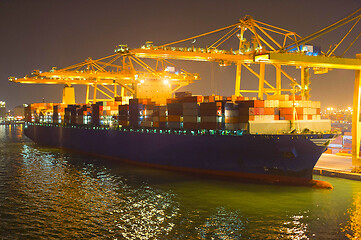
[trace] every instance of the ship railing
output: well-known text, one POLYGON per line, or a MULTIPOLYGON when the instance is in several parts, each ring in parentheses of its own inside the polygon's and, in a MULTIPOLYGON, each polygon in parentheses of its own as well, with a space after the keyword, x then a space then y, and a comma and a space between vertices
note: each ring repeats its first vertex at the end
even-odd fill
MULTIPOLYGON (((217 136, 221 135, 228 136, 242 136, 248 133, 246 130, 225 130, 219 129, 215 130, 201 129, 169 129, 165 128, 145 127, 136 127, 116 125, 100 125, 78 124, 50 123, 37 123, 27 122, 26 125, 52 126, 70 128, 86 129, 103 130, 109 130, 129 132, 149 133, 160 134, 186 135, 200 136, 203 135, 213 135, 217 136)), ((288 132, 273 134, 255 134, 262 136, 287 135, 296 137, 311 138, 323 138, 323 134, 331 135, 329 134, 337 135, 337 133, 333 131, 323 132, 310 131, 306 133, 292 133, 288 132)))

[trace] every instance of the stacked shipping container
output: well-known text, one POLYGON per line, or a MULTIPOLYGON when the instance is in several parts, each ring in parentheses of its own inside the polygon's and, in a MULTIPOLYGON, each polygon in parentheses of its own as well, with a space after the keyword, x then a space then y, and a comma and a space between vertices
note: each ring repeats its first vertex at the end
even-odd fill
POLYGON ((216 129, 237 130, 239 129, 248 130, 249 123, 265 122, 272 122, 280 120, 321 120, 320 102, 301 100, 299 97, 295 98, 286 95, 276 96, 272 96, 267 100, 244 100, 248 98, 238 97, 226 98, 219 96, 192 96, 186 94, 174 99, 167 99, 167 105, 158 106, 149 99, 129 99, 129 105, 120 103, 122 101, 108 102, 101 102, 91 105, 71 105, 43 103, 32 104, 27 110, 26 117, 27 121, 40 122, 49 122, 71 124, 86 124, 90 123, 94 125, 104 124, 109 125, 116 121, 120 126, 141 127, 150 127, 176 129, 216 129))

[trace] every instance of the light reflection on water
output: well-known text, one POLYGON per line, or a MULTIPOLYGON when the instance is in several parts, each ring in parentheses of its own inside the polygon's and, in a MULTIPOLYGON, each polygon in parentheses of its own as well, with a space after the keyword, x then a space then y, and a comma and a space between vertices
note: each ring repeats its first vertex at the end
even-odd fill
POLYGON ((335 187, 333 191, 307 188, 248 184, 204 179, 151 169, 142 168, 81 155, 54 149, 39 147, 23 136, 19 127, 11 127, 0 126, 0 239, 78 238, 93 239, 97 238, 114 239, 349 239, 360 239, 361 182, 339 179, 316 177, 320 179, 330 181, 335 187))

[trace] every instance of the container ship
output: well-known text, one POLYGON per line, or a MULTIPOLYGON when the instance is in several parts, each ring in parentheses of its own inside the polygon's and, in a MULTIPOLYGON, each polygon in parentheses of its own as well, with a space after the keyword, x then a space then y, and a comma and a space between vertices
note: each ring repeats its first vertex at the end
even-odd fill
POLYGON ((168 99, 166 104, 157 104, 150 99, 133 98, 126 101, 120 97, 110 101, 93 104, 77 104, 71 105, 47 103, 37 103, 29 105, 25 112, 26 117, 25 135, 38 144, 72 150, 88 154, 116 159, 149 167, 228 178, 271 183, 332 187, 322 182, 312 179, 312 170, 322 153, 326 150, 329 143, 336 137, 334 133, 330 132, 331 124, 330 120, 321 119, 320 110, 320 102, 303 100, 299 96, 285 95, 271 96, 266 100, 251 99, 243 97, 197 96, 184 92, 176 94, 175 98, 168 99))

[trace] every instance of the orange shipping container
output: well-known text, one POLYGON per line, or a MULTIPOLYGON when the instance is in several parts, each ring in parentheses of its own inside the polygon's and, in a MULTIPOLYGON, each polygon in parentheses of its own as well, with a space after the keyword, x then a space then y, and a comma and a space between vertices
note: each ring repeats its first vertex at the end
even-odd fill
POLYGON ((180 122, 181 120, 181 116, 177 115, 168 115, 168 122, 180 122))
POLYGON ((274 108, 264 108, 264 114, 267 115, 274 115, 274 111, 275 113, 274 108))
POLYGON ((225 123, 238 123, 239 122, 239 118, 237 117, 226 117, 225 119, 225 123))
POLYGON ((159 122, 166 122, 167 121, 167 117, 161 116, 159 118, 159 122))
POLYGON ((254 107, 257 108, 263 108, 264 106, 264 100, 255 100, 254 103, 254 107))

